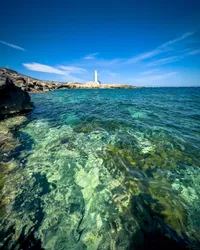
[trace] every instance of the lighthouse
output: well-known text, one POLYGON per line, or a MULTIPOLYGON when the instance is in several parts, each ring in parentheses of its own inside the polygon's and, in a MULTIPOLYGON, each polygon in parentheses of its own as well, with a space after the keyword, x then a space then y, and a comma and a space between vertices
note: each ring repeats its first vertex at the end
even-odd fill
POLYGON ((86 82, 86 85, 95 86, 100 84, 101 83, 98 79, 98 71, 96 70, 94 70, 94 81, 92 81, 86 82))
POLYGON ((98 71, 96 70, 94 71, 95 83, 99 83, 98 80, 98 71))

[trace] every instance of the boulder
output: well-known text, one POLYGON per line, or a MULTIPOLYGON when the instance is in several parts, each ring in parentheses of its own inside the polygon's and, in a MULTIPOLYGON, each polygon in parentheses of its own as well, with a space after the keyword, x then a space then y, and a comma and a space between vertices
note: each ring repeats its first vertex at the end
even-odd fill
POLYGON ((28 93, 20 88, 14 84, 11 78, 4 72, 0 71, 0 119, 2 119, 7 116, 19 113, 24 113, 29 111, 33 109, 33 105, 30 101, 30 97, 28 93))

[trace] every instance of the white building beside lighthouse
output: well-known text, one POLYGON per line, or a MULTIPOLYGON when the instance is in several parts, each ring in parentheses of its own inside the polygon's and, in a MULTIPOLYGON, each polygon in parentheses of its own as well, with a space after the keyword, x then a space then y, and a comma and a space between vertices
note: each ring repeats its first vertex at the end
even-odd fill
POLYGON ((98 79, 98 72, 96 69, 94 72, 94 81, 92 81, 86 82, 86 85, 99 85, 101 83, 98 79))

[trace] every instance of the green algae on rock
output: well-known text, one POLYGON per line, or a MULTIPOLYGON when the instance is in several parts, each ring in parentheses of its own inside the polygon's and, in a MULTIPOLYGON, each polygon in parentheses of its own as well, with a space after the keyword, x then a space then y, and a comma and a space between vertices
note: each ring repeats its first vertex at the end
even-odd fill
POLYGON ((24 116, 15 116, 17 117, 12 117, 2 121, 0 121, 0 147, 1 157, 2 155, 2 154, 10 151, 17 147, 19 144, 19 140, 13 136, 13 131, 14 131, 21 125, 27 121, 27 118, 24 116))
POLYGON ((6 205, 10 204, 13 200, 12 198, 7 197, 6 190, 4 190, 4 186, 6 182, 9 182, 9 175, 17 166, 17 162, 12 159, 9 159, 9 153, 10 151, 15 149, 16 147, 20 145, 20 143, 19 139, 14 136, 13 132, 28 120, 25 116, 15 116, 17 117, 12 117, 5 120, 0 121, 0 174, 0 201, 1 199, 0 208, 0 214, 5 213, 6 205))

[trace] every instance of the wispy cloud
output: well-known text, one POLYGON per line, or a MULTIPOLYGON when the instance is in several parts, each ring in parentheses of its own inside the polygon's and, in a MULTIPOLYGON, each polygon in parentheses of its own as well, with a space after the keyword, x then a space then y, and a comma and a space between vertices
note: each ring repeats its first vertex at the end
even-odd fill
POLYGON ((119 65, 124 59, 117 58, 111 59, 107 59, 96 57, 99 53, 92 53, 94 54, 90 54, 84 57, 83 59, 86 59, 81 62, 79 62, 79 64, 82 63, 80 64, 96 67, 107 67, 115 65, 119 65))
POLYGON ((200 54, 200 49, 197 49, 195 50, 190 51, 186 54, 189 55, 195 55, 200 54))
POLYGON ((89 54, 84 57, 84 59, 89 60, 95 59, 97 57, 95 56, 99 54, 97 53, 91 53, 93 54, 89 54))
POLYGON ((8 43, 4 41, 1 41, 0 39, 0 43, 4 44, 5 45, 13 48, 19 50, 25 51, 25 49, 16 45, 8 43))
POLYGON ((162 50, 157 48, 157 49, 154 50, 149 52, 144 53, 132 58, 127 60, 125 63, 129 64, 134 63, 140 62, 141 61, 155 56, 163 52, 162 51, 162 50))
POLYGON ((86 72, 86 70, 82 68, 78 67, 71 66, 67 66, 59 65, 54 67, 47 65, 31 62, 33 63, 24 63, 23 66, 30 70, 35 71, 47 73, 57 74, 64 75, 68 75, 70 73, 81 73, 86 72))
POLYGON ((140 83, 146 83, 154 81, 162 80, 170 77, 174 75, 176 75, 179 73, 177 72, 170 72, 170 73, 155 75, 141 78, 137 78, 136 77, 135 82, 140 83))
POLYGON ((120 62, 121 64, 122 59, 117 58, 115 59, 108 60, 102 59, 100 59, 96 61, 97 67, 99 65, 101 67, 106 67, 115 65, 119 65, 120 62))
POLYGON ((177 42, 185 39, 193 35, 194 35, 195 32, 188 32, 184 34, 180 37, 176 39, 169 41, 168 42, 161 45, 162 46, 159 46, 164 48, 177 42))
POLYGON ((67 72, 74 73, 79 73, 77 74, 82 73, 86 72, 86 70, 82 68, 78 67, 70 66, 65 66, 61 65, 59 66, 58 67, 58 68, 67 72))
POLYGON ((155 60, 147 64, 147 66, 155 66, 167 64, 175 62, 180 60, 184 58, 185 56, 194 55, 200 54, 200 49, 193 49, 195 50, 188 49, 184 49, 186 50, 182 51, 182 55, 173 56, 164 58, 157 60, 155 60))
POLYGON ((141 73, 141 75, 148 75, 158 71, 160 70, 156 68, 156 69, 149 70, 141 73))
POLYGON ((51 66, 46 65, 37 63, 32 62, 34 63, 23 63, 23 66, 30 70, 40 72, 55 74, 64 75, 69 74, 64 71, 51 66))
POLYGON ((30 70, 39 72, 48 73, 52 74, 63 75, 63 79, 67 81, 81 82, 86 81, 75 76, 74 75, 86 72, 86 70, 82 68, 79 67, 69 66, 60 65, 56 66, 51 66, 33 62, 31 63, 23 63, 23 66, 30 70))
POLYGON ((147 64, 147 66, 155 66, 162 65, 174 62, 179 60, 183 58, 183 56, 173 56, 171 57, 164 58, 157 60, 155 60, 150 63, 147 64))
POLYGON ((106 76, 113 77, 111 78, 116 77, 120 76, 120 74, 115 72, 113 72, 109 70, 103 70, 99 72, 100 77, 101 76, 105 76, 104 77, 106 76))
POLYGON ((123 59, 118 58, 112 59, 96 58, 92 60, 82 60, 76 63, 78 64, 75 65, 82 67, 87 67, 95 69, 95 68, 99 69, 103 69, 103 70, 107 68, 108 66, 110 70, 111 67, 119 66, 123 60, 123 59))
POLYGON ((126 61, 126 63, 136 63, 144 60, 147 59, 151 58, 155 56, 166 52, 172 50, 169 47, 169 46, 187 38, 193 35, 195 33, 193 32, 189 32, 182 35, 182 36, 176 39, 172 40, 169 41, 159 46, 155 49, 151 51, 140 54, 139 55, 132 58, 126 61))

